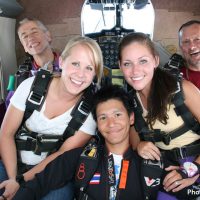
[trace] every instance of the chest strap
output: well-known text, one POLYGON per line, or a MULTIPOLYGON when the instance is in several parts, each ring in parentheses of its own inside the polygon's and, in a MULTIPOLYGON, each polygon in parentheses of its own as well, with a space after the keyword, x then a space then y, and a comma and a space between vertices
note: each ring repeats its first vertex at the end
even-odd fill
POLYGON ((62 143, 61 141, 62 141, 63 136, 61 135, 43 134, 39 134, 35 132, 30 131, 25 127, 23 126, 18 132, 15 137, 16 147, 18 151, 24 150, 29 151, 33 151, 36 155, 40 155, 42 151, 43 152, 54 152, 58 150, 62 143), (27 137, 26 139, 22 139, 23 137, 27 137))
MULTIPOLYGON (((169 159, 171 160, 178 161, 181 159, 188 158, 186 157, 196 156, 200 155, 200 144, 199 144, 198 145, 196 141, 195 144, 186 145, 186 146, 178 148, 175 148, 171 150, 161 150, 161 153, 169 159)), ((198 142, 199 143, 199 140, 198 142)))

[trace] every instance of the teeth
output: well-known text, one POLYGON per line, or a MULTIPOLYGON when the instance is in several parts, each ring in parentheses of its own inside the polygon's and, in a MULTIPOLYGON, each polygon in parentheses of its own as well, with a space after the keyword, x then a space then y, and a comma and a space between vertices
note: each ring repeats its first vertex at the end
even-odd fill
POLYGON ((189 55, 195 55, 200 53, 200 52, 194 52, 189 55))
POLYGON ((39 45, 39 43, 33 43, 35 44, 31 44, 30 47, 33 48, 39 45))
POLYGON ((132 77, 132 80, 140 80, 144 77, 142 76, 138 77, 132 77))
POLYGON ((78 85, 81 85, 83 82, 82 81, 78 81, 73 79, 71 79, 72 82, 78 85))

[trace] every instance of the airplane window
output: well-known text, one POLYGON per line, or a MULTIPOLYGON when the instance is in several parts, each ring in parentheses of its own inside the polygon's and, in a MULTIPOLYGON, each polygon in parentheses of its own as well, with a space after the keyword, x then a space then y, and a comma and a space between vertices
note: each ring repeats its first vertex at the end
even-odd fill
POLYGON ((154 9, 152 4, 150 0, 149 1, 145 0, 134 0, 136 1, 128 0, 121 1, 119 0, 96 0, 91 1, 86 0, 82 8, 81 17, 82 35, 93 33, 97 33, 103 30, 107 30, 111 29, 116 26, 118 20, 120 20, 120 26, 127 29, 132 29, 138 32, 143 32, 149 34, 152 39, 153 35, 155 16, 154 9), (120 17, 116 15, 117 13, 116 9, 119 9, 120 17))
POLYGON ((124 81, 123 75, 119 69, 118 62, 118 45, 122 37, 131 32, 142 32, 148 34, 153 39, 154 21, 155 16, 154 14, 154 10, 150 0, 86 0, 82 7, 81 18, 81 23, 82 35, 85 35, 94 39, 98 42, 101 48, 103 54, 104 62, 104 74, 106 78, 105 82, 109 83, 111 82, 115 84, 126 85, 124 81))

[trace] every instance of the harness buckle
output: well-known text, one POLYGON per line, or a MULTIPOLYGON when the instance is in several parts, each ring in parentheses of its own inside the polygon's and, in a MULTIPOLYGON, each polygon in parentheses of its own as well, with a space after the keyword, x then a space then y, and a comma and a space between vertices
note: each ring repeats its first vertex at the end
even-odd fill
POLYGON ((86 103, 83 101, 81 101, 77 109, 78 109, 78 111, 84 115, 88 116, 90 108, 89 110, 88 106, 87 103, 86 103))
POLYGON ((28 101, 29 101, 34 104, 39 105, 41 104, 44 98, 44 96, 39 95, 36 93, 32 91, 31 90, 30 96, 29 94, 28 101))
POLYGON ((36 155, 40 155, 41 154, 39 141, 36 137, 36 139, 34 139, 35 143, 35 149, 33 151, 36 155))
POLYGON ((163 139, 162 140, 165 145, 169 145, 171 140, 173 139, 171 138, 170 134, 163 134, 163 139))

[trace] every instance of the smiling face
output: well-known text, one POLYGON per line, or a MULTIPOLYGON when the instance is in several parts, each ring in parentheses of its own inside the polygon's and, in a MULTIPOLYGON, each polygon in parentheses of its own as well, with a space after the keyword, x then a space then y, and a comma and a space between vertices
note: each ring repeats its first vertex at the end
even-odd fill
POLYGON ((97 122, 98 128, 100 132, 105 139, 105 141, 110 151, 113 146, 119 146, 119 148, 126 148, 129 143, 129 135, 130 125, 132 125, 134 121, 134 115, 132 114, 129 116, 126 109, 121 101, 120 101, 116 99, 112 99, 108 100, 98 104, 96 110, 97 122))
POLYGON ((60 56, 60 63, 59 63, 62 70, 62 74, 61 76, 65 90, 69 93, 73 95, 75 95, 79 94, 89 86, 92 82, 96 73, 95 72, 95 68, 94 59, 93 55, 91 51, 86 45, 78 44, 71 48, 69 55, 63 60, 60 56))
POLYGON ((188 64, 189 68, 190 68, 193 70, 200 70, 200 24, 194 24, 183 28, 180 32, 180 36, 179 34, 180 40, 180 46, 182 53, 188 64))
POLYGON ((147 46, 141 43, 137 42, 133 42, 125 46, 121 52, 121 54, 120 67, 123 73, 126 80, 135 90, 140 91, 141 91, 148 87, 149 88, 153 77, 155 68, 158 66, 159 60, 158 56, 153 56, 149 49, 148 50, 147 46))
POLYGON ((25 51, 29 53, 31 55, 35 55, 43 53, 43 52, 46 48, 50 47, 51 37, 50 38, 50 33, 47 31, 42 30, 34 21, 29 21, 21 25, 18 31, 18 34, 21 42, 23 46, 25 51))

